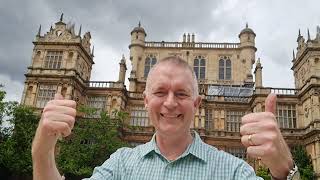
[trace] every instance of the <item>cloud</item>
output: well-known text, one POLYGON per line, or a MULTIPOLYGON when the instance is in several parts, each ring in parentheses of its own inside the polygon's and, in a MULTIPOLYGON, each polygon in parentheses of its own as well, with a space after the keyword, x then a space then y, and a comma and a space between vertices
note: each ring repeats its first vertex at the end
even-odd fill
POLYGON ((95 1, 77 0, 63 1, 35 0, 31 3, 27 1, 10 0, 12 1, 0 1, 0 20, 1 24, 0 33, 1 38, 0 45, 0 75, 14 82, 19 83, 19 87, 23 86, 24 74, 31 63, 32 44, 40 23, 42 27, 42 34, 49 30, 50 26, 59 20, 60 14, 64 12, 64 21, 76 23, 76 31, 82 23, 82 32, 90 31, 92 35, 92 44, 96 46, 92 79, 104 81, 117 80, 119 67, 118 63, 123 53, 128 58, 129 51, 128 46, 130 42, 130 33, 140 20, 147 33, 147 41, 180 41, 184 32, 196 33, 196 41, 213 42, 238 42, 238 35, 247 22, 257 35, 256 39, 257 57, 261 57, 263 67, 264 81, 265 86, 293 87, 291 68, 292 50, 296 48, 296 41, 298 29, 305 35, 308 27, 311 35, 315 37, 315 27, 320 21, 320 16, 316 16, 320 2, 313 0, 309 1, 269 0, 256 1, 252 0, 220 0, 216 1, 208 0, 199 1, 193 0, 178 1, 166 0, 159 1, 153 0, 139 0, 133 1, 129 0, 115 1, 117 0, 95 1), (286 74, 281 78, 277 78, 282 74, 286 74))
POLYGON ((11 77, 5 75, 1 75, 0 73, 0 84, 4 85, 4 87, 0 89, 2 89, 6 92, 5 101, 16 101, 20 102, 22 95, 23 89, 24 87, 22 83, 18 81, 13 80, 11 77))

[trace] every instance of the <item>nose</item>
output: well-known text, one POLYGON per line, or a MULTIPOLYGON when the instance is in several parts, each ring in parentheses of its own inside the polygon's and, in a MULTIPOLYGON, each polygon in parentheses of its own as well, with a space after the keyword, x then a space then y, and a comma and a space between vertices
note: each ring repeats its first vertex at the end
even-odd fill
POLYGON ((164 102, 164 106, 169 109, 173 109, 174 108, 178 105, 176 100, 175 97, 174 93, 170 92, 169 94, 168 92, 168 95, 164 102))

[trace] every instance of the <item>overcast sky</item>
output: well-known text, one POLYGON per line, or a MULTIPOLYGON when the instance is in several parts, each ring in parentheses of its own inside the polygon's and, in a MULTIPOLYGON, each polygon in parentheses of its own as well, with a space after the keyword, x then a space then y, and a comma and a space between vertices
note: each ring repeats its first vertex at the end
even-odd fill
MULTIPOLYGON (((283 0, 202 0, 183 0, 179 1, 167 0, 156 1, 152 0, 106 0, 102 1, 74 0, 57 0, 53 1, 47 0, 21 0, 0 0, 0 84, 4 85, 7 92, 7 100, 20 100, 25 79, 24 74, 31 62, 31 57, 33 46, 32 42, 41 23, 42 27, 42 34, 48 31, 51 25, 58 21, 63 11, 65 23, 71 22, 75 23, 76 33, 81 23, 83 32, 90 31, 92 36, 92 43, 95 47, 95 55, 92 76, 92 80, 109 81, 114 81, 118 79, 119 61, 123 53, 128 60, 129 52, 130 33, 140 20, 147 33, 147 41, 181 41, 183 32, 196 33, 196 41, 213 42, 239 42, 238 35, 247 22, 257 35, 256 40, 257 53, 256 58, 260 57, 263 68, 263 85, 269 87, 294 87, 293 74, 291 70, 292 50, 296 48, 296 41, 299 27, 303 36, 306 37, 308 27, 312 38, 315 38, 316 26, 320 24, 320 14, 319 9, 320 1, 316 0, 303 1, 283 0)), ((128 74, 130 70, 129 61, 127 61, 129 67, 128 74)))

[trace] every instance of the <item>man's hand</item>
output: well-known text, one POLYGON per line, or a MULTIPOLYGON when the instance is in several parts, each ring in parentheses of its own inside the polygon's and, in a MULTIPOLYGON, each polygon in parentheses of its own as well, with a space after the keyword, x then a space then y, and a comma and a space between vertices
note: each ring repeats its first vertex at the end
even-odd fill
POLYGON ((293 165, 292 155, 281 133, 277 123, 275 115, 276 111, 276 100, 277 98, 275 94, 269 94, 265 102, 265 112, 253 113, 248 114, 242 117, 242 125, 240 128, 240 132, 242 136, 241 141, 247 149, 247 154, 251 157, 256 158, 260 158, 263 163, 269 168, 271 173, 273 177, 280 179, 285 179, 293 165))
POLYGON ((37 129, 32 148, 32 150, 41 153, 46 153, 53 150, 58 139, 61 136, 65 137, 71 134, 71 131, 74 125, 76 113, 76 102, 71 100, 64 100, 61 94, 56 94, 54 100, 49 101, 46 105, 43 110, 42 116, 37 129))
POLYGON ((54 100, 49 101, 46 105, 43 110, 42 116, 37 129, 32 145, 33 172, 33 180, 61 180, 61 176, 56 166, 54 152, 57 141, 61 136, 65 137, 71 134, 71 131, 74 125, 76 113, 76 102, 71 100, 64 100, 61 94, 56 94, 54 100))

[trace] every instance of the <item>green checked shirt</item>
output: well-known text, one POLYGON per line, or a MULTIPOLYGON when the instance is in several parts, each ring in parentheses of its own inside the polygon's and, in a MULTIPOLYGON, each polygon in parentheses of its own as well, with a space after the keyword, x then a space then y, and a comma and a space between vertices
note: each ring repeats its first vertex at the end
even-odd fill
POLYGON ((261 180, 262 178, 256 176, 253 168, 244 161, 229 154, 219 150, 203 142, 197 133, 195 132, 193 141, 182 155, 174 161, 167 160, 160 152, 156 144, 155 135, 153 137, 150 142, 133 148, 122 148, 118 150, 107 160, 100 166, 95 168, 92 177, 86 180, 168 180, 238 180, 261 180))

